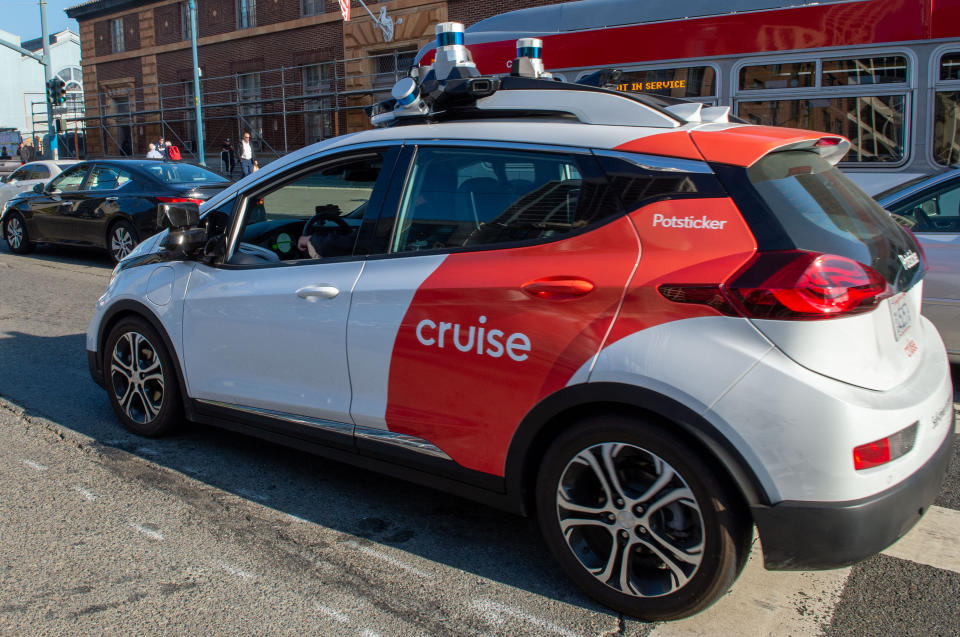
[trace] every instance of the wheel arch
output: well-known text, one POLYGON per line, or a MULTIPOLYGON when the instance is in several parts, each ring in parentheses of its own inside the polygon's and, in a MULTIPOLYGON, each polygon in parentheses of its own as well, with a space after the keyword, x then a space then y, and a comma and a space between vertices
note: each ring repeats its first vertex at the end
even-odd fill
POLYGON ((539 460, 553 440, 582 416, 601 412, 626 414, 632 416, 643 415, 680 428, 679 432, 725 475, 742 496, 746 505, 769 504, 769 499, 759 479, 744 458, 726 438, 702 416, 672 398, 649 389, 618 383, 603 383, 580 384, 562 389, 538 403, 523 420, 511 440, 505 468, 505 482, 508 491, 528 515, 532 511, 534 488, 539 460))
POLYGON ((106 340, 115 326, 125 318, 134 317, 147 321, 150 325, 159 335, 173 362, 181 398, 185 408, 189 410, 190 405, 187 396, 185 382, 178 353, 159 318, 145 305, 137 301, 126 299, 116 302, 105 314, 100 323, 97 336, 97 361, 100 367, 101 373, 105 372, 106 340))

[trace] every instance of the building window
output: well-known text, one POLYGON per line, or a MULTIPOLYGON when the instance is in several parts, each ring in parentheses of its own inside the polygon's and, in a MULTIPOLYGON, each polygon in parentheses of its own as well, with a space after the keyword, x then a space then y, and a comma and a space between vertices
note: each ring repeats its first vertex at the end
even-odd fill
POLYGON ((939 80, 936 84, 934 102, 934 124, 933 147, 934 162, 947 166, 960 162, 960 52, 947 52, 940 59, 939 80))
POLYGON ((373 82, 373 88, 390 88, 399 80, 407 76, 416 54, 416 48, 406 50, 395 50, 372 55, 374 65, 373 82))
POLYGON ((185 2, 180 3, 181 27, 181 32, 182 40, 191 40, 191 24, 189 4, 185 2))
POLYGON ((238 76, 238 100, 240 104, 241 126, 242 131, 249 131, 251 135, 251 143, 256 150, 261 150, 262 124, 262 110, 260 88, 260 73, 250 73, 238 76))
POLYGON ((327 138, 334 136, 334 128, 333 93, 331 80, 332 72, 332 63, 305 66, 303 70, 305 144, 312 144, 327 138))
POLYGON ((851 141, 851 149, 842 161, 852 163, 897 164, 907 160, 906 141, 909 117, 911 87, 907 56, 895 54, 853 58, 789 59, 740 66, 737 77, 735 109, 738 116, 753 124, 795 127, 842 135, 851 141))
POLYGON ((256 0, 237 0, 237 29, 245 29, 255 27, 257 23, 256 18, 256 0))
POLYGON ((311 16, 320 14, 325 12, 325 0, 301 0, 301 16, 311 16))
POLYGON ((122 17, 111 20, 111 53, 119 53, 125 51, 124 42, 124 21, 122 17))

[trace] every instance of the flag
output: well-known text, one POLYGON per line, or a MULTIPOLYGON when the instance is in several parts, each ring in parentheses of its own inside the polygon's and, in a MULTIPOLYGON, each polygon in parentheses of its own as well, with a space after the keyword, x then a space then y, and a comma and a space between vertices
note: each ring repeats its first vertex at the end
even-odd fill
POLYGON ((339 0, 339 4, 341 13, 345 22, 350 20, 351 0, 339 0))

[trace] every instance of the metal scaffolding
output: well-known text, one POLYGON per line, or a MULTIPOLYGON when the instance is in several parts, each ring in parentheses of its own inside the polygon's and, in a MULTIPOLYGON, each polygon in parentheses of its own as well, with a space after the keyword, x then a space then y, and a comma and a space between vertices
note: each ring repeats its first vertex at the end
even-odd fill
MULTIPOLYGON (((362 109, 389 96, 390 89, 396 81, 406 76, 415 51, 396 50, 386 54, 250 72, 201 79, 202 113, 207 142, 204 152, 216 160, 222 143, 229 138, 234 144, 246 130, 250 132, 259 157, 265 162, 312 143, 347 132, 370 127, 362 109)), ((86 143, 79 145, 93 156, 143 157, 147 150, 147 144, 163 137, 180 147, 184 159, 197 160, 199 151, 194 145, 195 117, 192 78, 177 82, 157 85, 109 87, 99 92, 89 85, 85 96, 86 112, 78 111, 74 120, 86 143)))

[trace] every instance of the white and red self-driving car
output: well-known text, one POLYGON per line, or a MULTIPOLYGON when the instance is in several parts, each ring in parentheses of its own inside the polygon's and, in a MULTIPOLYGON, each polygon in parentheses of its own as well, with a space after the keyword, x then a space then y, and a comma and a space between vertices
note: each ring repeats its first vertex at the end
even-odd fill
POLYGON ((677 618, 702 610, 730 588, 747 559, 756 526, 768 569, 815 569, 848 565, 885 548, 913 526, 937 494, 950 456, 954 416, 950 370, 941 337, 920 312, 924 257, 914 238, 834 167, 850 145, 839 136, 729 122, 726 110, 550 80, 541 72, 536 41, 524 41, 510 77, 479 77, 459 39, 461 28, 440 24, 434 63, 393 87, 396 100, 372 113, 377 129, 327 140, 279 159, 196 207, 172 204, 160 211, 168 230, 145 241, 117 267, 86 334, 90 370, 127 428, 146 437, 164 434, 185 420, 214 424, 336 458, 536 517, 547 544, 567 574, 590 596, 619 611, 649 619, 677 618))

